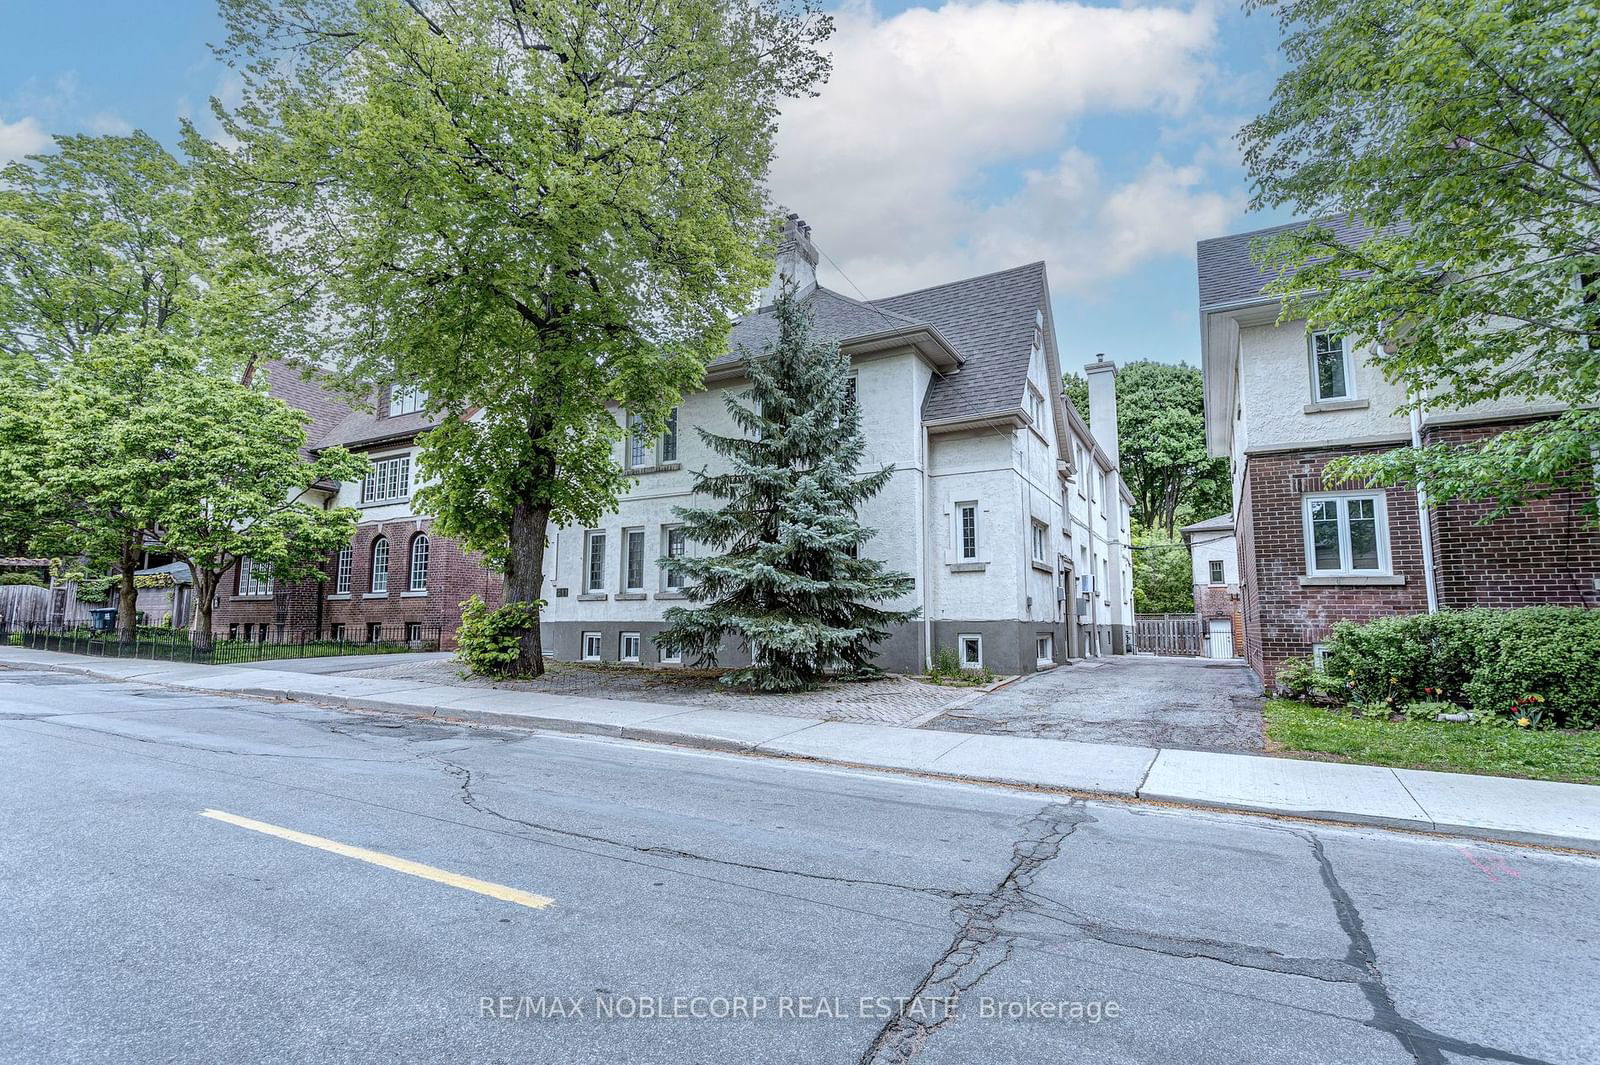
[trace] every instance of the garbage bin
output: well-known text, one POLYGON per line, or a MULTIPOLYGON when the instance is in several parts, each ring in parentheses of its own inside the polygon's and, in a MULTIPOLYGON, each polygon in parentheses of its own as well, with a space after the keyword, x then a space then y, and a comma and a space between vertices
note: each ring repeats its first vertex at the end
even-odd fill
POLYGON ((98 608, 89 610, 90 618, 90 627, 92 632, 110 632, 116 628, 116 618, 117 610, 113 608, 98 608))

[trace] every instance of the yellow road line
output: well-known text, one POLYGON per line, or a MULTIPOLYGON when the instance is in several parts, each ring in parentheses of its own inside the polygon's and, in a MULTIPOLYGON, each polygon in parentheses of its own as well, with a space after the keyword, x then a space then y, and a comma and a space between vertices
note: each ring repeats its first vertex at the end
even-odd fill
POLYGON ((418 877, 540 910, 552 904, 554 899, 517 889, 451 872, 401 858, 213 809, 201 810, 202 816, 418 877))

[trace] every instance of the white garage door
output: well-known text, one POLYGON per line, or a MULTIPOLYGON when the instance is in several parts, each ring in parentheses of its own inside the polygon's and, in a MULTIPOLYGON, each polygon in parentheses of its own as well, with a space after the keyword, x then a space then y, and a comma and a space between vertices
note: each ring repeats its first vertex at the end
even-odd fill
POLYGON ((1228 659, 1234 657, 1233 636, 1233 628, 1231 619, 1211 619, 1209 622, 1207 648, 1209 658, 1228 659))

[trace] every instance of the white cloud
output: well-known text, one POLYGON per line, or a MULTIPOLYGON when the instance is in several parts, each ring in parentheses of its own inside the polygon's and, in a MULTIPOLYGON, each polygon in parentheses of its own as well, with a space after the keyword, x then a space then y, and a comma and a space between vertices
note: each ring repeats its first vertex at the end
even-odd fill
POLYGON ((0 165, 30 154, 36 154, 47 148, 51 142, 50 137, 33 116, 24 116, 14 122, 8 123, 0 118, 0 165))
POLYGON ((133 132, 132 125, 119 116, 111 112, 101 111, 87 118, 85 125, 90 132, 97 135, 110 135, 125 136, 133 132))
POLYGON ((869 6, 848 7, 837 15, 832 79, 817 99, 791 102, 781 120, 773 179, 775 198, 811 221, 821 246, 872 296, 1040 258, 1049 260, 1055 284, 1130 269, 1145 258, 1192 245, 1196 229, 1216 231, 1236 205, 1204 189, 1199 165, 1174 167, 1155 154, 1132 182, 1108 188, 1096 160, 1068 142, 1074 121, 1090 115, 1123 114, 1173 119, 1190 114, 1212 75, 1208 58, 1216 40, 1216 12, 1207 0, 1191 6, 1094 7, 1077 2, 954 0, 937 9, 913 8, 883 19, 869 6), (997 201, 982 189, 986 174, 1050 155, 1055 163, 1025 172, 1020 188, 997 201))

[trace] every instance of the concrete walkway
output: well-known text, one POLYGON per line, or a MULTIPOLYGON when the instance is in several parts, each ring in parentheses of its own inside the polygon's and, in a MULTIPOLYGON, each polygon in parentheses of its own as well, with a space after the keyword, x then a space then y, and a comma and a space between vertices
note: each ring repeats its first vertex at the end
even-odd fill
POLYGON ((668 704, 418 685, 412 681, 111 659, 9 647, 0 648, 0 664, 38 667, 205 691, 282 698, 437 719, 580 733, 926 774, 981 782, 1073 791, 1572 848, 1600 853, 1600 787, 1221 753, 950 732, 703 709, 668 704))

